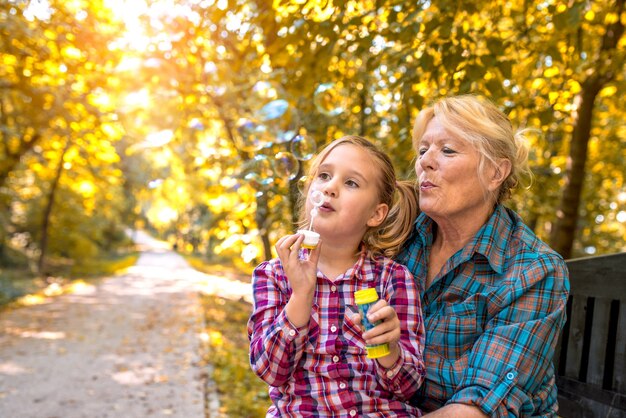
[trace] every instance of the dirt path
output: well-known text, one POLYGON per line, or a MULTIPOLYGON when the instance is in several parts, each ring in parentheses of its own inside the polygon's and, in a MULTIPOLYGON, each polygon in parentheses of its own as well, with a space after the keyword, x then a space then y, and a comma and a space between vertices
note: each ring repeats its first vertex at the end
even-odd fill
POLYGON ((135 237, 144 247, 137 264, 122 275, 105 280, 97 287, 87 286, 78 293, 53 298, 42 304, 0 313, 0 418, 145 417, 204 417, 217 407, 215 398, 206 384, 206 369, 201 366, 202 314, 198 296, 199 291, 235 297, 248 296, 249 286, 226 278, 202 274, 190 268, 183 259, 146 235, 140 233, 135 237))

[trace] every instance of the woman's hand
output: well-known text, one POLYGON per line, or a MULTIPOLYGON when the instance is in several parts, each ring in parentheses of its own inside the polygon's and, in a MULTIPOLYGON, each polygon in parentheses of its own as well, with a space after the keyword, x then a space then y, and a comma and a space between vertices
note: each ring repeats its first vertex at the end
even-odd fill
POLYGON ((288 319, 294 326, 299 327, 307 325, 310 317, 317 280, 317 265, 319 258, 322 243, 320 242, 314 250, 310 251, 308 259, 301 259, 299 255, 304 236, 299 234, 283 236, 276 244, 275 247, 284 269, 287 278, 292 289, 292 294, 285 308, 288 319))
MULTIPOLYGON (((394 309, 383 298, 374 304, 368 311, 368 320, 372 323, 378 321, 382 321, 373 328, 363 333, 363 337, 365 341, 366 345, 376 345, 388 343, 390 348, 390 354, 384 357, 377 359, 382 367, 388 368, 392 367, 397 360, 400 354, 400 348, 398 343, 401 335, 400 321, 394 309)), ((355 314, 349 319, 358 324, 362 323, 360 314, 355 314)))

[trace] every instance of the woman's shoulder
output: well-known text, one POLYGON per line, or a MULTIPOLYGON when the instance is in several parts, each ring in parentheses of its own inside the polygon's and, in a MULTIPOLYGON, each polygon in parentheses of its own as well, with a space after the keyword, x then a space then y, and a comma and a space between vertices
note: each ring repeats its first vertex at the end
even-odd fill
POLYGON ((530 263, 537 260, 541 260, 555 264, 564 265, 564 261, 561 255, 553 249, 536 234, 523 220, 519 214, 511 209, 506 208, 507 212, 512 222, 511 229, 506 248, 509 256, 518 259, 523 259, 530 263))

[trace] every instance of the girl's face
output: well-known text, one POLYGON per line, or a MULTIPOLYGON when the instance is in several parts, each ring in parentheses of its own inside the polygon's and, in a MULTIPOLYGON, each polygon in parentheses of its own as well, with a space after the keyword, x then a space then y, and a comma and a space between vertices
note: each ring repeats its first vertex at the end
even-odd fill
POLYGON ((437 222, 446 219, 466 220, 482 218, 490 211, 493 204, 492 200, 486 198, 486 193, 491 187, 490 178, 494 177, 494 167, 488 163, 485 169, 479 174, 480 154, 467 140, 451 136, 435 116, 427 125, 426 129, 418 145, 415 168, 419 184, 419 208, 437 222))
MULTIPOLYGON (((354 239, 361 240, 368 228, 376 226, 383 222, 388 212, 388 206, 379 201, 380 174, 374 159, 366 150, 351 144, 341 144, 333 148, 322 162, 309 188, 309 197, 313 190, 319 190, 325 195, 324 203, 318 210, 314 223, 314 228, 322 237, 324 241, 354 239)), ((307 198, 306 209, 308 216, 313 208, 311 201, 307 198)))

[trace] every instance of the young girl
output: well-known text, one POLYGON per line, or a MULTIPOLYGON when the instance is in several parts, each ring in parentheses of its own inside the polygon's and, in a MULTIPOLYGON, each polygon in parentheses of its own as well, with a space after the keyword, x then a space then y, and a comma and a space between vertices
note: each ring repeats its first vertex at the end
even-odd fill
POLYGON ((278 258, 261 263, 253 272, 254 310, 248 324, 251 366, 255 373, 269 385, 273 405, 268 409, 267 417, 291 416, 394 417, 420 416, 421 412, 407 402, 421 385, 425 373, 422 356, 424 333, 418 290, 412 277, 405 267, 391 260, 409 234, 417 211, 417 197, 412 182, 396 182, 394 169, 389 157, 364 138, 349 135, 330 143, 313 161, 301 209, 301 227, 308 227, 313 206, 308 196, 315 190, 322 192, 325 199, 314 218, 314 229, 322 237, 314 250, 302 250, 303 234, 283 236, 276 244, 278 258), (375 287, 380 299, 366 315, 371 322, 382 321, 372 329, 363 333, 358 318, 349 311, 355 304, 354 291, 375 287), (376 359, 367 358, 366 345, 389 343, 390 354, 376 359), (401 197, 394 200, 396 190, 401 197))

